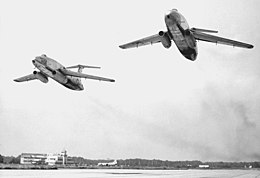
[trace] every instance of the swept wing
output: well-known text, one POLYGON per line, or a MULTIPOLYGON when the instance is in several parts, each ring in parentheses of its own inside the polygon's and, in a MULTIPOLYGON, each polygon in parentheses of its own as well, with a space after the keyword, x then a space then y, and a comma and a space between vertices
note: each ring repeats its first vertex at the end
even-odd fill
POLYGON ((115 80, 101 77, 95 76, 90 75, 77 72, 72 71, 65 69, 60 69, 60 70, 64 75, 76 77, 82 78, 91 79, 102 81, 115 82, 115 80))
POLYGON ((208 42, 216 43, 233 46, 245 48, 253 48, 253 45, 237 41, 229 39, 216 36, 204 33, 194 30, 192 30, 193 34, 195 38, 195 39, 208 42))
POLYGON ((161 42, 159 34, 155 34, 157 35, 148 36, 150 37, 143 38, 139 40, 134 41, 123 45, 118 46, 123 49, 132 48, 142 46, 156 43, 161 42))
POLYGON ((37 79, 36 75, 32 74, 30 74, 16 79, 14 79, 14 81, 19 82, 29 81, 32 80, 37 79))

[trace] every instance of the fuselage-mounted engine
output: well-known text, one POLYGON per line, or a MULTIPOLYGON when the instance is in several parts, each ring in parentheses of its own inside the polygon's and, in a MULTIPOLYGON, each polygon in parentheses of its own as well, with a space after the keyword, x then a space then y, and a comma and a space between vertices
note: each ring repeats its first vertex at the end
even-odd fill
POLYGON ((37 79, 39 79, 41 82, 46 83, 48 82, 48 78, 44 75, 39 72, 35 71, 33 73, 37 79))

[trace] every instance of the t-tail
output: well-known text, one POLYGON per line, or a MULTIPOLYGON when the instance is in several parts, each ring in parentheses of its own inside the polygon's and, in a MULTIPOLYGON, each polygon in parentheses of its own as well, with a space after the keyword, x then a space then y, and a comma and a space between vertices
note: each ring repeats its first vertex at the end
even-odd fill
MULTIPOLYGON (((82 70, 85 68, 92 68, 99 69, 102 67, 91 66, 83 65, 77 64, 79 65, 69 66, 71 67, 66 67, 66 69, 69 69, 78 68, 78 73, 82 73, 82 70)), ((78 83, 81 83, 81 78, 78 78, 76 79, 78 83)))
POLYGON ((82 65, 78 64, 80 65, 78 65, 67 67, 65 68, 67 69, 78 68, 78 72, 81 73, 83 72, 81 71, 85 68, 93 68, 100 69, 101 67, 92 66, 82 65))

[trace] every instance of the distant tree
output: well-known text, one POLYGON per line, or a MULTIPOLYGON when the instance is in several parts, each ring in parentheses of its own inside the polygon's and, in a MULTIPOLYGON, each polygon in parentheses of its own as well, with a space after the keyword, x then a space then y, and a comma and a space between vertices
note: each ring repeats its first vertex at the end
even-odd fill
POLYGON ((19 156, 17 157, 13 157, 10 162, 10 164, 20 164, 20 157, 19 156))
POLYGON ((4 158, 3 163, 8 164, 9 164, 13 157, 9 156, 4 156, 4 158))
POLYGON ((4 158, 0 153, 0 163, 3 163, 4 162, 4 158))
POLYGON ((254 168, 260 168, 260 162, 253 162, 252 165, 254 168))

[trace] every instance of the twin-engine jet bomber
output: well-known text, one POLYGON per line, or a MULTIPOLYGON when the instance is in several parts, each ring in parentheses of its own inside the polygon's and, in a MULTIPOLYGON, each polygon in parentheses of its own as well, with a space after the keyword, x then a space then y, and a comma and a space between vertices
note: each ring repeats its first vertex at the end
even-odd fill
POLYGON ((115 82, 115 80, 96 76, 89 75, 81 73, 83 68, 101 68, 99 67, 90 66, 82 65, 78 65, 69 67, 65 67, 53 59, 50 58, 43 54, 44 55, 38 56, 33 60, 32 61, 33 65, 40 71, 34 71, 33 74, 30 74, 26 76, 15 79, 14 81, 19 82, 29 81, 32 80, 37 79, 44 83, 48 83, 48 77, 49 77, 66 87, 72 90, 84 90, 84 88, 81 82, 80 78, 91 79, 102 81, 115 82), (75 72, 67 69, 71 69, 73 68, 78 68, 78 72, 75 72))
POLYGON ((253 45, 220 37, 211 35, 206 33, 216 33, 218 31, 195 28, 190 28, 186 20, 183 15, 178 12, 175 8, 165 15, 165 20, 167 31, 160 31, 158 34, 151 36, 135 41, 119 46, 119 47, 123 49, 137 47, 161 42, 165 48, 171 48, 171 41, 172 39, 183 56, 192 61, 196 60, 198 52, 197 47, 197 40, 215 43, 218 44, 218 43, 228 45, 245 48, 253 48, 253 45))

